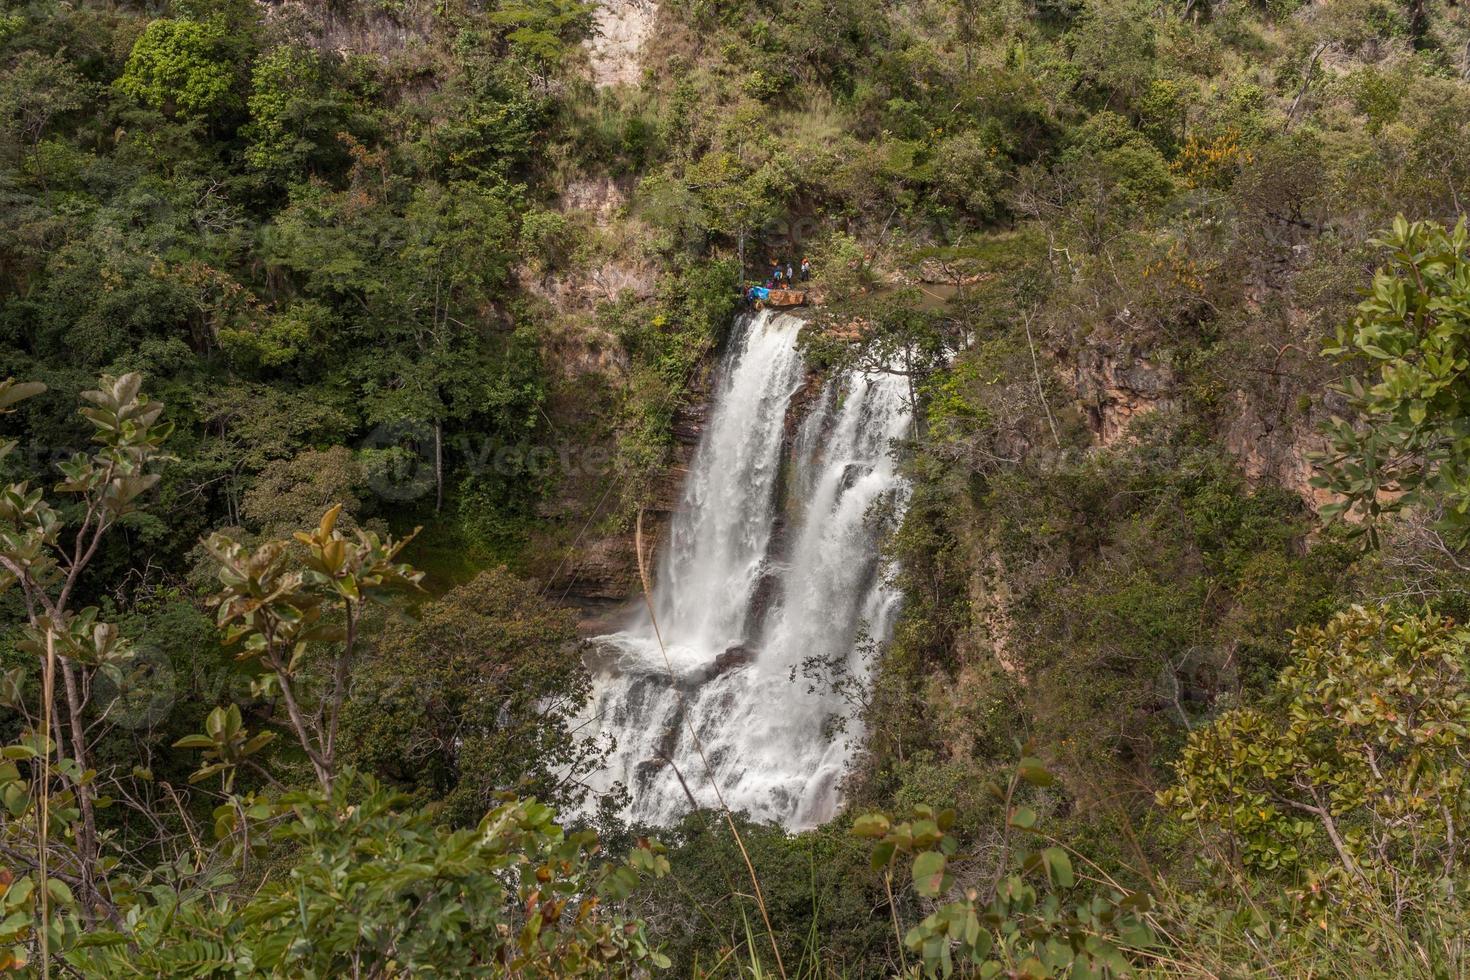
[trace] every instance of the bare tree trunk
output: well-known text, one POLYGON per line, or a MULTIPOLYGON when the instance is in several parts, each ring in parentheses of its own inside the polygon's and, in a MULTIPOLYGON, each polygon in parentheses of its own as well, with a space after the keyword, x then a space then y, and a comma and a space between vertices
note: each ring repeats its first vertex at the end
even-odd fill
POLYGON ((1321 797, 1315 787, 1307 786, 1306 790, 1311 796, 1315 805, 1309 805, 1294 801, 1289 801, 1294 807, 1314 815, 1318 818, 1345 869, 1356 879, 1366 892, 1371 892, 1372 888, 1364 874, 1349 852, 1332 816, 1329 806, 1321 797))
POLYGON ((1293 123, 1297 111, 1309 88, 1319 58, 1328 45, 1328 42, 1320 42, 1313 51, 1308 61, 1300 88, 1291 106, 1282 130, 1284 132, 1288 131, 1293 123))
POLYGON ((332 786, 332 774, 314 739, 304 711, 296 699, 292 684, 285 671, 285 665, 274 654, 268 662, 280 679, 280 688, 290 721, 324 792, 330 794, 332 786))
POLYGON ((442 421, 436 419, 434 424, 436 497, 435 511, 436 515, 442 510, 443 498, 443 470, 442 421))
MULTIPOLYGON (((82 821, 77 838, 80 867, 80 878, 83 886, 82 917, 89 926, 95 922, 95 906, 98 897, 96 889, 97 837, 94 802, 95 788, 89 781, 77 785, 77 795, 82 821)), ((72 756, 78 768, 85 774, 89 767, 82 697, 75 666, 64 658, 60 659, 62 670, 72 739, 72 756)))

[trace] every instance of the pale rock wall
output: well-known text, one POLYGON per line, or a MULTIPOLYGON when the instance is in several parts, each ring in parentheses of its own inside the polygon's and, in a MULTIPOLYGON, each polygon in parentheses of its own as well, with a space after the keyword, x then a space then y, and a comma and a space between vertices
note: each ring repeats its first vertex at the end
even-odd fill
POLYGON ((593 83, 599 87, 638 84, 642 72, 641 52, 644 44, 652 33, 658 7, 650 0, 602 0, 595 14, 595 34, 586 42, 593 83))

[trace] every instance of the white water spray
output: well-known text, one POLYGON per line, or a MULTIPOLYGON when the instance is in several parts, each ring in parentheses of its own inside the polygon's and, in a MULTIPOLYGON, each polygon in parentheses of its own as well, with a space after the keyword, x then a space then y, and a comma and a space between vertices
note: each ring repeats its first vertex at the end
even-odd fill
POLYGON ((802 321, 787 314, 764 312, 741 322, 720 370, 711 418, 695 456, 679 509, 661 546, 653 599, 668 659, 664 660, 645 610, 625 631, 595 639, 593 704, 597 725, 618 743, 596 788, 622 781, 632 792, 631 820, 666 825, 688 810, 690 795, 702 806, 716 806, 712 777, 731 808, 798 829, 830 820, 839 806, 839 781, 861 732, 842 693, 802 677, 802 664, 821 664, 861 685, 867 681, 862 638, 885 640, 899 599, 881 575, 870 510, 886 502, 902 507, 906 492, 889 450, 891 441, 905 434, 910 421, 905 385, 895 375, 854 375, 831 382, 788 434, 788 416, 806 375, 796 341, 802 321), (712 771, 707 772, 688 731, 693 724, 712 771))

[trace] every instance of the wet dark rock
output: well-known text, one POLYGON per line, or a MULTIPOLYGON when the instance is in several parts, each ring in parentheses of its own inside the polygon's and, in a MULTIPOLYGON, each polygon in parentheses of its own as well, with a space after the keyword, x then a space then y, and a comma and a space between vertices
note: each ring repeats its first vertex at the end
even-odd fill
POLYGON ((717 676, 735 668, 751 663, 755 657, 755 651, 743 645, 731 646, 715 658, 713 676, 717 676))

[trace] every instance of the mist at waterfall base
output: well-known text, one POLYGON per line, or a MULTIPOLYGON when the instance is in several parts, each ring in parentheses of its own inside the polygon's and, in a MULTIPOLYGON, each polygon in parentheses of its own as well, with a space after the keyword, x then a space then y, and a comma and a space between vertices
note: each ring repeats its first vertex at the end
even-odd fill
POLYGON ((667 826, 689 810, 691 796, 702 806, 718 806, 712 777, 729 808, 798 830, 830 820, 840 804, 840 782, 861 733, 852 709, 851 684, 866 685, 867 649, 888 637, 900 597, 882 576, 871 510, 886 503, 900 510, 907 494, 890 452, 891 441, 907 434, 910 422, 906 382, 896 375, 855 373, 833 380, 790 421, 808 374, 796 341, 803 320, 769 310, 739 320, 719 368, 712 411, 693 460, 681 502, 658 546, 653 601, 667 661, 645 608, 622 632, 596 638, 589 660, 594 682, 589 721, 617 743, 592 787, 602 792, 620 780, 631 792, 630 821, 667 826), (847 687, 811 681, 813 663, 846 680, 847 687), (698 733, 704 760, 689 733, 690 724, 698 733))

